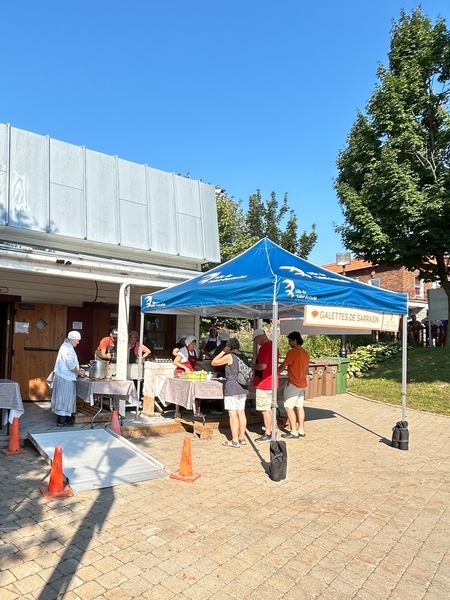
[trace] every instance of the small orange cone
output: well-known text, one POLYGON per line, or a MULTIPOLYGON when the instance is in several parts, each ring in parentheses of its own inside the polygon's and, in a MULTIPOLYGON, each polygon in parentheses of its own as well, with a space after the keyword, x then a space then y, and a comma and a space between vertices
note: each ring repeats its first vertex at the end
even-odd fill
POLYGON ((48 499, 66 497, 74 495, 72 490, 69 485, 65 485, 63 473, 62 458, 62 446, 56 446, 54 452, 50 477, 48 487, 41 486, 40 489, 44 497, 48 499))
POLYGON ((179 480, 188 482, 192 482, 199 478, 202 475, 199 473, 194 473, 192 465, 191 444, 191 438, 187 436, 184 440, 183 446, 180 466, 179 470, 171 474, 170 473, 170 478, 178 479, 179 480))
POLYGON ((120 423, 117 410, 113 410, 113 412, 110 427, 111 430, 119 435, 121 435, 121 430, 120 423))
POLYGON ((23 454, 27 453, 27 450, 22 449, 20 445, 19 426, 19 418, 14 416, 11 430, 8 450, 2 450, 2 452, 8 456, 14 455, 23 454))

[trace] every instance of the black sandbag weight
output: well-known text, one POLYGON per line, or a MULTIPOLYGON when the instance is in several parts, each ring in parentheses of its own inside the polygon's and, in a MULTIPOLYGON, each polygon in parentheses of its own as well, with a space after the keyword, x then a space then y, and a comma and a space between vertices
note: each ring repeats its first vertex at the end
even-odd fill
POLYGON ((275 440, 270 441, 270 456, 269 477, 274 481, 280 481, 286 478, 287 464, 287 453, 286 442, 275 440))
POLYGON ((408 421, 400 421, 396 423, 393 429, 392 441, 391 445, 395 448, 402 450, 409 450, 409 438, 408 421))

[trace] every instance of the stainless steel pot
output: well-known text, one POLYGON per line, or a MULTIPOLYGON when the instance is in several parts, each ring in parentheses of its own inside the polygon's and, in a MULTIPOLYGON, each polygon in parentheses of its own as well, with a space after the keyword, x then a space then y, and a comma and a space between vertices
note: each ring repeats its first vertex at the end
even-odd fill
POLYGON ((103 379, 107 377, 108 373, 108 361, 96 360, 91 360, 90 362, 89 377, 95 379, 103 379))

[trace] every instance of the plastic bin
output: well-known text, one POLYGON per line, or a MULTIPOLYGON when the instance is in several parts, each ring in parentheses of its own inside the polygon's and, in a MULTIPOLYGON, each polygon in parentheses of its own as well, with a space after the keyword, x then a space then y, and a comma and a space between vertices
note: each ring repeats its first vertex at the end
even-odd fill
POLYGON ((336 396, 336 380, 337 376, 338 364, 336 361, 329 360, 326 365, 323 380, 322 395, 327 396, 336 396))
POLYGON ((305 393, 305 400, 310 400, 314 398, 314 369, 315 371, 314 365, 309 364, 309 367, 307 376, 307 380, 308 384, 305 393))
POLYGON ((327 357, 328 361, 332 361, 337 363, 336 383, 336 394, 345 393, 347 388, 347 374, 349 359, 340 357, 327 357))
POLYGON ((313 377, 313 393, 314 397, 318 397, 322 396, 323 390, 323 379, 328 361, 320 360, 321 361, 315 360, 310 362, 310 369, 312 366, 314 370, 313 377))

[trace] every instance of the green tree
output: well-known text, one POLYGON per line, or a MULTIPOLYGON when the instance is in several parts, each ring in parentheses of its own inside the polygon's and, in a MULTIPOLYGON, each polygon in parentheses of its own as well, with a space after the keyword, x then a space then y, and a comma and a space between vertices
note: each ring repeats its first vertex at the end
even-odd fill
MULTIPOLYGON (((249 198, 248 212, 244 212, 241 200, 237 201, 227 195, 226 191, 217 186, 216 191, 219 240, 221 258, 221 262, 225 262, 237 256, 253 245, 260 239, 266 237, 292 253, 306 259, 317 241, 316 227, 313 223, 311 233, 303 232, 299 238, 297 219, 294 211, 289 208, 286 193, 280 208, 275 192, 271 193, 270 200, 263 201, 259 190, 249 198), (289 216, 283 230, 283 225, 287 214, 289 216)), ((220 322, 215 317, 201 319, 201 331, 203 335, 211 325, 223 326, 236 330, 245 325, 251 326, 246 320, 236 319, 226 319, 220 322)), ((215 263, 207 263, 201 268, 204 272, 216 266, 215 263)))
MULTIPOLYGON (((450 249, 450 117, 449 111, 450 77, 450 35, 442 18, 434 24, 417 8, 409 16, 402 10, 400 18, 392 27, 388 67, 379 66, 377 74, 379 81, 367 105, 365 114, 359 113, 349 135, 346 146, 340 153, 337 160, 338 174, 335 187, 345 220, 344 225, 335 228, 342 236, 344 245, 358 257, 376 264, 391 266, 403 266, 410 270, 418 269, 420 278, 426 281, 438 281, 448 295, 450 311, 450 283, 444 259, 450 249)), ((450 338, 450 326, 447 333, 447 344, 450 338)))
POLYGON ((317 240, 316 225, 312 225, 310 233, 304 232, 298 237, 298 223, 296 213, 288 207, 288 196, 286 192, 280 207, 275 191, 271 192, 270 199, 263 202, 259 188, 249 199, 249 207, 246 216, 246 222, 247 228, 255 242, 264 237, 268 238, 290 252, 303 258, 307 259, 317 240))
MULTIPOLYGON (((267 237, 288 251, 301 257, 307 259, 317 240, 316 227, 313 223, 310 233, 304 232, 298 237, 298 224, 295 212, 289 208, 287 193, 284 197, 280 208, 275 192, 271 193, 270 200, 263 202, 259 188, 250 198, 247 212, 243 211, 242 200, 236 201, 227 195, 226 190, 217 187, 217 208, 219 241, 221 257, 221 262, 225 262, 240 254, 261 239, 267 237)), ((204 271, 214 267, 215 263, 208 263, 203 266, 204 271)))

